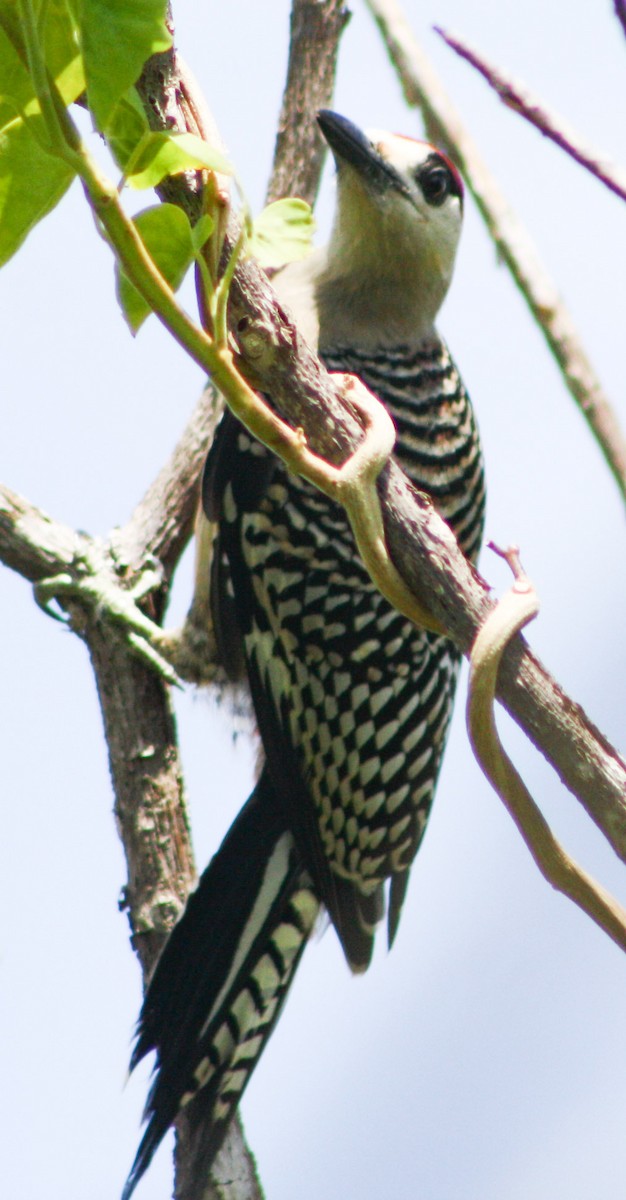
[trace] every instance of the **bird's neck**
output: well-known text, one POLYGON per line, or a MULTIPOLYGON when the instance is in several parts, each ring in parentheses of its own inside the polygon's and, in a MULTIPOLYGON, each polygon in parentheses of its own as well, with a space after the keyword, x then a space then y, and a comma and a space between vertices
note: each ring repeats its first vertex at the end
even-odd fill
POLYGON ((381 348, 400 345, 415 346, 432 336, 435 319, 447 290, 449 280, 440 263, 403 257, 401 253, 381 253, 361 242, 346 249, 332 242, 317 272, 316 287, 317 305, 320 316, 320 349, 329 344, 354 344, 364 347, 381 348))

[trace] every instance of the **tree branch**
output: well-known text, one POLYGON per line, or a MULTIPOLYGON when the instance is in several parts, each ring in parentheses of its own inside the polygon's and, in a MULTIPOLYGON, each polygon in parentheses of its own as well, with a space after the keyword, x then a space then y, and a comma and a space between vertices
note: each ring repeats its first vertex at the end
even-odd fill
POLYGON ((461 167, 488 231, 539 327, 572 395, 598 444, 626 502, 626 441, 614 411, 585 352, 573 321, 526 231, 515 216, 442 86, 440 81, 414 36, 396 0, 367 0, 368 6, 380 30, 402 85, 407 103, 420 108, 428 135, 434 141, 446 147, 461 167))
POLYGON ((581 908, 622 950, 626 950, 626 910, 567 854, 556 838, 503 747, 498 734, 493 707, 497 674, 502 653, 508 641, 537 615, 539 608, 536 592, 521 568, 516 547, 501 552, 492 543, 491 548, 508 561, 515 575, 514 585, 499 602, 480 630, 471 652, 466 717, 469 736, 478 763, 509 812, 544 878, 581 908))
POLYGON ((529 89, 507 77, 464 41, 441 28, 435 27, 436 31, 451 49, 472 66, 483 76, 505 106, 522 116, 542 134, 551 140, 607 187, 622 199, 626 201, 626 172, 610 164, 604 156, 600 157, 595 149, 586 145, 582 139, 561 116, 549 110, 529 89))
POLYGON ((339 40, 351 16, 341 0, 294 0, 291 11, 289 59, 286 82, 278 125, 273 169, 267 192, 267 203, 289 196, 298 196, 313 206, 319 186, 326 147, 315 121, 311 119, 320 108, 328 107, 333 91, 339 40))
POLYGON ((196 877, 174 718, 167 688, 155 672, 130 656, 126 644, 110 627, 95 620, 88 623, 83 634, 90 651, 104 723, 115 802, 115 813, 122 838, 128 866, 128 882, 124 894, 135 948, 145 976, 149 976, 167 936, 177 918, 196 877))
POLYGON ((91 539, 56 521, 4 485, 0 484, 0 561, 13 570, 32 582, 64 572, 82 552, 91 539))

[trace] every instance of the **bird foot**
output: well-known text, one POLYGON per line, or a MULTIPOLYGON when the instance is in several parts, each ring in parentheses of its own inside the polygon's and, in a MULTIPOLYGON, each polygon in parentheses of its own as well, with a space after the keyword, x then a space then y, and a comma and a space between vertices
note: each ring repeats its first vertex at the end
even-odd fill
POLYGON ((90 621, 109 621, 122 629, 133 652, 170 685, 182 686, 172 663, 177 636, 166 632, 143 612, 138 603, 163 585, 163 571, 157 560, 149 558, 130 588, 123 587, 102 546, 78 555, 68 571, 42 579, 34 585, 35 600, 46 614, 69 625, 78 634, 84 633, 90 621))

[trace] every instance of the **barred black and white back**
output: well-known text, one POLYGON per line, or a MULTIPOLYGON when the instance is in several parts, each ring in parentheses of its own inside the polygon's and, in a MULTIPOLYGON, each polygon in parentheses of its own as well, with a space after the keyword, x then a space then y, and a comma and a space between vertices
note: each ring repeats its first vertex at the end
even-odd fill
MULTIPOLYGON (((144 1002, 133 1066, 151 1049, 157 1050, 158 1073, 146 1107, 149 1122, 123 1196, 128 1199, 168 1126, 184 1106, 204 1131, 196 1169, 207 1170, 275 1022, 321 905, 328 911, 352 971, 365 971, 370 960, 375 930, 387 907, 388 941, 395 938, 411 866, 425 829, 439 771, 453 703, 460 656, 449 639, 418 628, 394 610, 373 586, 360 560, 343 510, 300 478, 295 478, 228 413, 221 424, 205 470, 204 508, 217 527, 211 590, 220 658, 232 677, 247 677, 266 759, 258 784, 202 878, 160 960, 144 1002)), ((355 374, 388 406, 397 428, 396 458, 417 487, 428 493, 472 559, 480 544, 484 512, 483 462, 472 410, 460 377, 432 324, 452 269, 440 247, 434 261, 423 225, 432 210, 444 209, 444 243, 453 259, 452 220, 460 221, 460 182, 445 157, 409 139, 369 140, 341 117, 323 113, 320 123, 340 167, 339 232, 307 276, 294 268, 295 296, 304 283, 314 293, 316 338, 329 370, 355 374), (384 237, 403 205, 414 204, 419 247, 404 295, 391 293, 385 258, 369 281, 347 270, 341 198, 359 188, 357 204, 384 210, 384 237), (407 312, 413 315, 412 337, 405 336, 407 312), (389 165, 394 151, 403 169, 389 165)), ((357 236, 352 258, 366 260, 371 247, 357 236)))

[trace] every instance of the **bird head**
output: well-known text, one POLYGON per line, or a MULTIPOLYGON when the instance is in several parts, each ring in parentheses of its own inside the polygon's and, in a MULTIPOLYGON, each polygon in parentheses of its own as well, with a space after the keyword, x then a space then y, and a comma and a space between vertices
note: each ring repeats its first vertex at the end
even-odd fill
POLYGON ((447 156, 429 143, 377 130, 364 133, 344 117, 324 109, 318 115, 319 127, 333 154, 337 169, 337 201, 333 228, 324 267, 317 284, 321 320, 320 344, 349 343, 385 345, 416 342, 429 334, 450 282, 462 222, 463 187, 460 175, 447 156))

